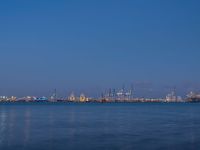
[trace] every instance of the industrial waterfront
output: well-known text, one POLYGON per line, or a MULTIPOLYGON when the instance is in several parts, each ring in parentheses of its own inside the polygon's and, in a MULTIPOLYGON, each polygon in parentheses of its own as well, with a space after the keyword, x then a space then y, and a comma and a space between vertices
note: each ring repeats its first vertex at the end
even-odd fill
POLYGON ((178 96, 176 93, 176 89, 173 90, 165 96, 156 98, 135 97, 133 88, 132 87, 129 89, 125 89, 124 87, 122 88, 117 90, 115 89, 111 89, 111 88, 101 93, 99 97, 91 97, 82 93, 81 92, 78 96, 73 92, 72 92, 68 95, 62 97, 57 94, 57 90, 55 89, 50 96, 40 96, 42 97, 34 96, 25 96, 21 97, 13 96, 0 96, 0 102, 71 102, 78 103, 93 102, 106 103, 125 102, 130 102, 128 103, 135 102, 162 102, 166 103, 173 102, 200 102, 200 93, 190 92, 186 94, 185 93, 185 97, 178 96))

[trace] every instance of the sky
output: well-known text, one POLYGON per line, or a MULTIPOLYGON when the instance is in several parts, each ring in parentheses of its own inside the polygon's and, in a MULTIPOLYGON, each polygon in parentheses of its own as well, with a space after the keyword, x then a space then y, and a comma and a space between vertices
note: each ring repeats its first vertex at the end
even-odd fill
POLYGON ((128 86, 133 83, 136 95, 153 97, 160 96, 164 96, 175 86, 180 95, 186 94, 185 92, 192 90, 200 91, 200 72, 199 68, 200 60, 200 0, 150 0, 99 0, 101 1, 90 0, 0 0, 0 95, 14 95, 18 96, 27 95, 48 95, 55 88, 64 95, 73 91, 78 93, 83 92, 89 95, 98 95, 103 89, 114 88, 120 88, 124 85, 128 86))

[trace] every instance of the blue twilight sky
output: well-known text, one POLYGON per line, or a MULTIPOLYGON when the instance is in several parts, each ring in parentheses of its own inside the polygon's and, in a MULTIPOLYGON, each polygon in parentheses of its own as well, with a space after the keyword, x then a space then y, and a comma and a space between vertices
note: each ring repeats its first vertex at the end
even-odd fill
POLYGON ((180 95, 190 90, 200 90, 200 0, 98 0, 0 0, 0 95, 48 95, 55 87, 63 95, 70 91, 83 92, 93 95, 98 94, 102 89, 113 87, 119 88, 123 85, 128 86, 133 83, 137 96, 164 96, 172 87, 176 86, 180 95))

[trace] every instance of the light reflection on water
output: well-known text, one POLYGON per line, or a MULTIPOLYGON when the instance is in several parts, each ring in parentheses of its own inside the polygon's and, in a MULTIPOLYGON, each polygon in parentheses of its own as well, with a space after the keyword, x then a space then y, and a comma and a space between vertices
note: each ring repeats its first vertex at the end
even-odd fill
POLYGON ((193 150, 200 149, 200 145, 199 141, 200 137, 200 104, 0 104, 0 149, 7 150, 17 149, 18 150, 35 150, 33 149, 49 150, 62 149, 60 150, 71 149, 77 150, 88 149, 100 149, 146 149, 151 150, 158 149, 169 150, 173 149, 176 150, 189 149, 193 150))
POLYGON ((5 131, 6 127, 6 122, 5 124, 6 118, 6 112, 5 114, 4 109, 1 109, 0 112, 0 145, 3 145, 3 140, 5 136, 3 135, 5 131))

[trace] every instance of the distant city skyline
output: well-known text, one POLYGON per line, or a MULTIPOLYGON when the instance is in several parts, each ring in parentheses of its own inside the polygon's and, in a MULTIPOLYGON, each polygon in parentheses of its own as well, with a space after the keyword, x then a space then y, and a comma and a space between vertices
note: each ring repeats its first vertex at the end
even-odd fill
POLYGON ((117 87, 109 87, 105 88, 101 87, 87 88, 81 88, 77 87, 73 89, 71 88, 66 89, 57 88, 53 89, 46 89, 42 90, 38 89, 35 89, 30 92, 26 92, 31 90, 30 89, 24 90, 19 93, 16 94, 16 92, 11 93, 12 90, 5 92, 6 90, 2 88, 1 89, 1 96, 15 96, 22 97, 27 95, 30 96, 45 96, 49 97, 54 93, 55 89, 57 90, 57 96, 60 97, 66 97, 73 93, 76 95, 80 95, 82 93, 87 95, 87 96, 96 98, 101 97, 102 92, 103 94, 107 93, 108 95, 109 90, 114 90, 118 92, 123 89, 128 90, 128 92, 131 88, 134 97, 154 98, 163 98, 169 93, 173 91, 175 91, 177 95, 184 97, 190 92, 195 92, 199 93, 200 88, 198 84, 188 84, 190 83, 181 84, 178 86, 160 86, 150 83, 144 83, 146 82, 141 83, 137 82, 137 83, 129 85, 125 85, 117 87), (187 86, 189 88, 184 88, 187 86))
POLYGON ((27 95, 46 95, 56 88, 63 95, 73 91, 78 93, 82 92, 92 95, 96 95, 103 90, 111 88, 121 88, 124 84, 127 87, 133 84, 135 91, 138 96, 165 96, 175 86, 178 94, 182 96, 191 90, 200 91, 200 73, 199 69, 200 47, 200 1, 194 0, 188 1, 172 0, 166 1, 130 0, 124 1, 120 0, 84 1, 79 0, 75 1, 56 1, 52 0, 18 1, 0 1, 0 57, 0 95, 14 95, 18 96, 27 95))

